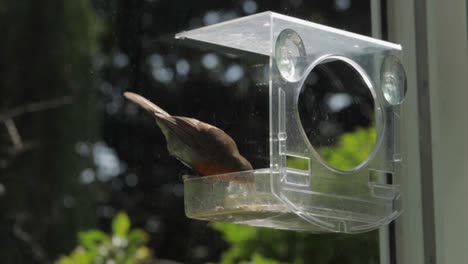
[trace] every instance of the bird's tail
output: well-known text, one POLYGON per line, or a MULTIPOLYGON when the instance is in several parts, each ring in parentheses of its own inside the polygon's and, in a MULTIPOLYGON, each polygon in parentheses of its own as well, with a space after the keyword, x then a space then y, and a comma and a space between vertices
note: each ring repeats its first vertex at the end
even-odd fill
POLYGON ((169 114, 161 108, 147 99, 135 93, 129 92, 124 92, 124 96, 128 99, 141 107, 152 114, 155 114, 159 116, 170 116, 170 114, 169 114))

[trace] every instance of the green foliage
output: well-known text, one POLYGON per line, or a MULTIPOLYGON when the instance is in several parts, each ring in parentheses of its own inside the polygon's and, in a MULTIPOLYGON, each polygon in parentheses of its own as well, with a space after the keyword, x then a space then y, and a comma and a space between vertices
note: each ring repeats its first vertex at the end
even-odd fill
POLYGON ((151 258, 151 252, 145 245, 148 241, 148 236, 142 229, 136 229, 130 230, 130 221, 126 213, 120 211, 114 218, 112 222, 112 235, 109 235, 99 230, 91 230, 80 232, 78 238, 79 245, 71 252, 69 256, 63 256, 55 263, 60 264, 98 264, 103 263, 126 264, 139 264, 148 263, 151 258))
MULTIPOLYGON (((318 264, 341 263, 353 264, 378 263, 378 237, 376 231, 357 235, 331 234, 306 234, 302 233, 221 223, 212 223, 212 227, 220 232, 225 240, 232 246, 222 256, 221 263, 263 263, 268 264, 291 263, 297 264, 310 263, 318 264)), ((344 134, 338 144, 333 147, 326 147, 319 150, 323 158, 333 166, 342 169, 351 169, 365 160, 372 150, 376 137, 375 128, 361 128, 352 133, 344 134)), ((362 192, 367 191, 368 175, 359 176, 351 180, 337 179, 330 177, 322 179, 318 178, 314 180, 314 191, 348 194, 352 192, 362 192), (336 182, 343 182, 346 184, 330 184, 336 182)), ((308 169, 308 163, 305 159, 289 158, 287 162, 289 167, 300 169, 308 169)))
POLYGON ((375 128, 371 127, 369 128, 359 128, 355 131, 351 133, 346 133, 341 136, 339 143, 335 146, 325 147, 319 148, 319 155, 333 167, 343 170, 349 170, 354 168, 365 160, 371 153, 376 141, 376 133, 375 128))
POLYGON ((254 254, 252 257, 252 261, 243 261, 239 263, 244 264, 248 264, 252 263, 259 264, 280 264, 282 263, 276 260, 270 259, 269 259, 257 254, 254 254))
MULTIPOLYGON (((341 170, 349 170, 354 168, 365 160, 370 154, 376 141, 376 135, 375 128, 372 127, 368 128, 359 128, 353 132, 343 134, 339 141, 335 146, 323 147, 317 150, 322 158, 330 165, 341 170)), ((314 191, 326 193, 338 193, 342 195, 360 195, 365 194, 370 191, 367 184, 369 175, 366 172, 352 177, 346 177, 331 175, 324 177, 316 177, 314 180, 314 191)), ((292 157, 287 159, 287 166, 292 168, 308 170, 308 160, 292 157)))
POLYGON ((231 244, 229 249, 223 253, 220 263, 226 264, 237 263, 255 263, 278 264, 286 263, 303 264, 307 263, 322 264, 344 263, 351 264, 378 263, 378 237, 376 231, 357 235, 335 234, 312 234, 262 228, 222 223, 212 223, 211 226, 222 234, 224 239, 231 244))
POLYGON ((125 213, 121 212, 114 218, 114 219, 112 223, 112 230, 115 235, 122 237, 126 236, 129 230, 130 226, 130 221, 128 217, 125 213))
MULTIPOLYGON (((371 127, 369 128, 359 128, 353 132, 343 134, 338 142, 335 146, 322 147, 317 150, 323 160, 327 162, 330 165, 341 170, 349 170, 354 168, 365 160, 371 153, 376 141, 376 133, 375 128, 371 127)), ((291 157, 293 158, 288 158, 287 165, 293 168, 306 170, 308 166, 307 160, 291 157)))

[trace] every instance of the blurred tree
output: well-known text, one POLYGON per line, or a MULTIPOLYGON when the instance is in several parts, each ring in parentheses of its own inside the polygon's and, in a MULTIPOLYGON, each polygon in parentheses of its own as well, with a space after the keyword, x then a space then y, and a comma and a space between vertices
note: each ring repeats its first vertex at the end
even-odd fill
POLYGON ((79 141, 91 141, 97 138, 98 118, 95 105, 95 80, 88 77, 92 68, 92 60, 96 54, 100 24, 88 0, 56 0, 34 1, 1 0, 0 5, 0 30, 2 37, 0 44, 0 128, 0 183, 3 190, 0 196, 0 258, 2 263, 47 263, 60 253, 73 247, 74 235, 78 229, 89 226, 95 222, 95 211, 94 190, 80 184, 79 176, 84 168, 91 166, 90 161, 79 156, 74 149, 79 141))

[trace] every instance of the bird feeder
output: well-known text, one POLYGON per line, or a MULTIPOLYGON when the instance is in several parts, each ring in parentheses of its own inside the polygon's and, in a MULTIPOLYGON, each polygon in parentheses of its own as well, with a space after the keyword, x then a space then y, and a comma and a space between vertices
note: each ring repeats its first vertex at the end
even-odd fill
POLYGON ((265 12, 177 34, 177 39, 194 41, 266 57, 268 61, 269 131, 269 167, 226 175, 217 175, 202 177, 189 177, 184 180, 186 215, 190 218, 212 221, 219 221, 280 229, 322 232, 358 233, 373 230, 391 222, 402 212, 400 187, 398 181, 401 158, 399 147, 399 108, 405 96, 406 90, 405 74, 399 59, 402 46, 272 12, 265 12), (339 119, 372 124, 370 129, 351 129, 346 125, 338 126, 333 122, 339 119), (363 151, 367 154, 353 166, 342 165, 356 158, 352 155, 363 151), (248 184, 234 179, 251 177, 254 183, 248 184), (346 110, 352 106, 361 112, 359 117, 346 110), (343 132, 342 137, 332 136, 338 130, 343 132), (371 142, 371 146, 361 144, 362 139, 371 142), (342 154, 339 160, 333 157, 342 154))

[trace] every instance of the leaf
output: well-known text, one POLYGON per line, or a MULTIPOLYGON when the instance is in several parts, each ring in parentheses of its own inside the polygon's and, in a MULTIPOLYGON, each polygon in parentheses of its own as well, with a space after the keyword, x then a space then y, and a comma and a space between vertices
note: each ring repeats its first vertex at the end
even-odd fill
POLYGON ((130 221, 128 215, 124 212, 119 212, 114 218, 112 222, 112 230, 114 235, 123 237, 126 236, 129 230, 130 226, 130 221))
POLYGON ((134 229, 129 233, 128 238, 129 242, 129 246, 139 246, 144 244, 148 241, 149 237, 148 235, 144 230, 140 229, 134 229))
POLYGON ((55 263, 58 264, 80 264, 103 263, 134 264, 139 264, 148 263, 152 258, 152 253, 150 249, 144 245, 150 240, 148 235, 143 229, 130 229, 131 224, 128 215, 124 212, 120 212, 112 219, 112 230, 113 234, 109 235, 99 230, 95 229, 79 232, 78 235, 79 245, 67 256, 60 257, 55 263))
POLYGON ((281 262, 271 259, 269 259, 257 254, 254 254, 252 258, 252 262, 250 263, 261 264, 280 264, 281 262))
POLYGON ((230 224, 218 222, 216 222, 211 224, 212 228, 222 233, 225 240, 233 244, 236 243, 241 243, 247 241, 256 237, 257 235, 257 228, 249 226, 243 226, 234 224, 230 224))
POLYGON ((92 263, 96 256, 93 254, 84 250, 83 248, 79 247, 77 248, 71 252, 70 256, 63 256, 58 259, 55 263, 58 264, 87 264, 92 263))
POLYGON ((84 247, 89 250, 93 250, 96 249, 97 245, 103 243, 109 242, 110 241, 110 237, 102 231, 93 229, 88 231, 83 232, 79 232, 78 235, 79 243, 84 247))
POLYGON ((151 256, 151 252, 149 248, 147 247, 139 247, 135 255, 135 259, 139 261, 142 261, 149 260, 151 256))

